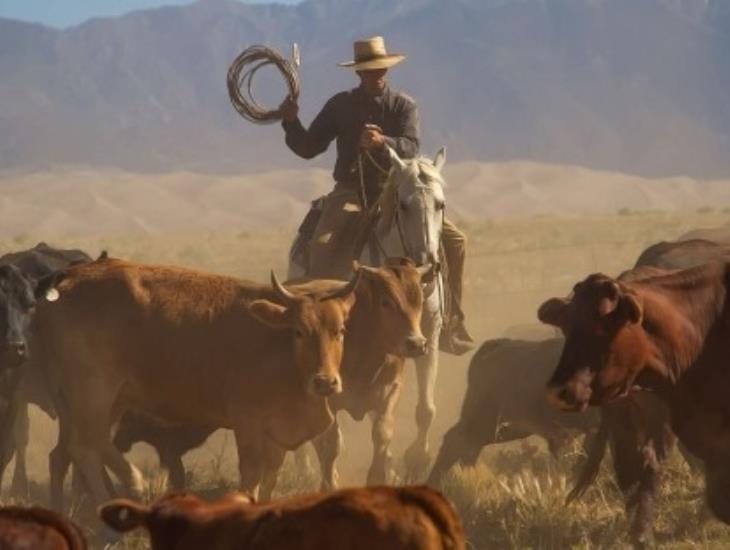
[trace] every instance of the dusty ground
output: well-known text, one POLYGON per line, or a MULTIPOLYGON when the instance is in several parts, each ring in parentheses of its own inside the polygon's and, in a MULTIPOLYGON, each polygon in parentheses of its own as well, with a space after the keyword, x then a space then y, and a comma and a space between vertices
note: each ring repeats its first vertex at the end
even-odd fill
MULTIPOLYGON (((678 213, 625 211, 604 215, 561 217, 535 217, 515 220, 462 223, 470 237, 465 306, 473 332, 479 341, 504 334, 511 326, 534 323, 536 308, 546 297, 567 294, 575 281, 596 270, 614 275, 631 266, 638 254, 650 243, 673 239, 691 229, 726 224, 729 214, 706 208, 678 213)), ((561 504, 574 455, 558 466, 549 466, 542 451, 534 454, 531 447, 542 443, 533 440, 528 447, 507 446, 491 451, 481 469, 456 474, 447 489, 463 516, 474 548, 514 548, 612 547, 625 544, 625 523, 620 499, 608 475, 602 476, 599 489, 589 494, 585 502, 568 510, 561 504)), ((285 274, 285 253, 291 229, 252 231, 184 232, 163 235, 47 238, 52 245, 80 247, 93 255, 106 248, 113 255, 142 261, 187 265, 264 281, 270 268, 285 274)), ((713 522, 699 524, 701 484, 677 461, 665 486, 667 496, 660 505, 659 538, 663 545, 686 548, 730 546, 730 531, 713 522)), ((185 457, 199 487, 234 482, 235 447, 229 434, 217 432, 204 448, 185 457)), ((468 358, 442 357, 437 396, 438 412, 431 446, 438 447, 441 436, 457 416, 463 394, 468 358)), ((342 418, 346 447, 340 463, 344 485, 362 484, 370 455, 369 426, 342 418)), ((46 454, 53 442, 55 426, 38 411, 33 416, 29 475, 42 484, 47 478, 46 454)), ((414 397, 412 372, 409 368, 405 394, 399 408, 396 427, 395 454, 398 458, 414 434, 414 397)), ((0 239, 0 251, 33 246, 40 237, 30 234, 0 239)), ((282 492, 313 486, 315 478, 298 479, 290 468, 282 480, 282 492)), ((133 459, 154 473, 154 459, 142 445, 134 449, 133 459)))

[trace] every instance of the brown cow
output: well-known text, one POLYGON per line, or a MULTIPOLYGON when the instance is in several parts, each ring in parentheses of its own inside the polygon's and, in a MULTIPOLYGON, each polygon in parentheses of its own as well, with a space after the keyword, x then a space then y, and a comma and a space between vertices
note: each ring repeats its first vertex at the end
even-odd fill
MULTIPOLYGON (((568 501, 579 498, 595 479, 609 442, 612 450, 614 471, 618 485, 626 497, 627 513, 632 516, 630 534, 634 543, 640 545, 651 542, 653 535, 654 504, 660 484, 661 464, 674 448, 676 439, 670 428, 669 410, 666 404, 652 392, 632 391, 630 395, 601 407, 601 424, 597 436, 590 447, 587 459, 575 485, 569 496, 568 501)), ((699 239, 677 242, 661 242, 647 248, 639 257, 634 268, 620 275, 619 280, 626 282, 664 274, 669 269, 673 270, 691 267, 722 258, 730 259, 730 249, 726 246, 699 239)), ((696 467, 696 461, 680 444, 680 448, 691 467, 696 467)))
POLYGON ((149 533, 152 550, 235 550, 243 548, 254 550, 332 550, 344 548, 351 550, 462 550, 465 546, 464 535, 458 517, 449 502, 439 493, 427 487, 378 487, 344 489, 330 494, 303 495, 259 505, 244 495, 231 495, 210 504, 191 494, 173 494, 162 498, 149 507, 124 499, 113 500, 100 508, 100 516, 109 527, 123 533, 142 527, 149 533))
MULTIPOLYGON (((362 268, 364 281, 384 270, 391 273, 390 277, 381 279, 368 300, 360 300, 357 310, 353 310, 348 326, 348 334, 341 372, 343 380, 343 392, 329 399, 333 412, 345 411, 354 419, 360 421, 369 413, 372 421, 373 456, 367 475, 368 485, 382 484, 388 482, 391 458, 390 445, 393 436, 395 408, 399 400, 403 382, 404 357, 413 357, 417 354, 394 348, 392 324, 382 322, 381 308, 405 311, 420 324, 423 298, 420 286, 421 280, 404 267, 414 264, 409 260, 393 260, 386 261, 385 268, 362 268), (379 286, 388 285, 401 291, 389 293, 399 302, 388 303, 377 297, 387 295, 379 286)), ((322 490, 331 490, 337 487, 337 473, 335 463, 342 447, 342 434, 336 419, 333 425, 323 434, 313 441, 319 459, 322 475, 322 490)))
MULTIPOLYGON (((416 356, 423 353, 426 342, 420 331, 421 277, 431 271, 428 267, 417 268, 410 260, 392 260, 383 268, 359 268, 360 282, 355 291, 357 298, 346 323, 345 350, 345 363, 351 365, 366 357, 346 353, 352 342, 374 337, 383 351, 406 356, 416 356)), ((184 483, 184 472, 181 460, 182 454, 202 443, 209 434, 220 426, 213 425, 206 426, 199 422, 186 422, 182 424, 163 423, 147 414, 131 411, 123 416, 114 439, 115 445, 125 452, 136 441, 142 440, 154 445, 160 457, 161 465, 169 469, 173 487, 182 487, 184 483)), ((284 448, 268 444, 264 484, 261 489, 261 496, 268 499, 275 486, 278 470, 284 457, 284 448)), ((322 290, 323 285, 343 285, 337 282, 310 281, 289 286, 297 294, 310 295, 322 290)), ((349 378, 343 374, 346 383, 349 378)))
POLYGON ((333 420, 325 397, 341 391, 340 367, 347 316, 355 300, 356 276, 350 283, 326 282, 310 294, 293 294, 272 277, 272 288, 233 278, 174 267, 152 266, 108 259, 69 268, 63 281, 57 286, 58 300, 39 303, 32 327, 35 366, 47 375, 59 418, 59 442, 51 457, 51 486, 54 506, 61 505, 63 476, 70 457, 95 499, 101 500, 108 495, 103 473, 105 464, 128 489, 140 491, 141 477, 110 441, 110 428, 125 411, 133 407, 172 421, 233 428, 238 448, 241 487, 255 492, 264 474, 268 448, 274 444, 291 449, 325 430, 333 420))
POLYGON ((469 364, 467 388, 458 422, 446 432, 438 455, 428 480, 429 485, 438 486, 449 469, 457 462, 463 465, 474 465, 483 447, 495 443, 511 441, 538 434, 547 440, 551 453, 556 456, 571 437, 588 433, 598 426, 598 414, 574 415, 554 410, 544 398, 544 383, 549 377, 559 356, 563 343, 563 338, 554 338, 540 342, 505 339, 489 340, 484 342, 469 364))
POLYGON ((87 545, 82 532, 76 524, 54 512, 38 507, 25 508, 23 507, 9 506, 0 508, 0 547, 4 550, 85 550, 87 545))
POLYGON ((730 343, 730 309, 727 298, 730 281, 730 265, 723 263, 711 263, 694 268, 634 281, 619 281, 602 274, 593 274, 575 285, 573 295, 568 299, 552 298, 539 307, 538 317, 544 322, 560 327, 567 338, 560 360, 548 384, 549 397, 555 405, 566 410, 581 411, 592 405, 601 405, 626 395, 635 386, 656 392, 669 406, 673 431, 689 450, 703 460, 706 471, 706 489, 709 507, 723 521, 730 522, 730 433, 724 420, 730 416, 730 402, 727 398, 730 369, 725 365, 730 343))
MULTIPOLYGON (((428 281, 432 275, 427 268, 417 268, 411 260, 392 257, 380 268, 361 267, 362 279, 356 290, 357 300, 350 313, 345 340, 345 350, 341 370, 343 393, 328 398, 332 411, 346 410, 359 421, 368 412, 372 412, 374 453, 367 480, 371 484, 386 482, 390 457, 389 446, 393 432, 393 412, 399 396, 402 383, 402 356, 411 357, 424 353, 425 341, 419 330, 422 295, 420 288, 423 280, 428 281)), ((161 465, 169 470, 172 487, 179 489, 184 486, 184 471, 181 460, 181 455, 202 443, 215 429, 191 425, 165 425, 147 415, 128 413, 122 419, 114 438, 115 446, 126 452, 135 441, 146 441, 158 451, 161 465)), ((341 433, 336 423, 314 442, 322 469, 322 487, 327 490, 335 489, 337 476, 334 463, 339 451, 341 433)), ((273 472, 261 494, 261 498, 267 498, 274 486, 276 476, 273 472)), ((306 292, 312 283, 302 282, 289 287, 299 292, 306 292)))

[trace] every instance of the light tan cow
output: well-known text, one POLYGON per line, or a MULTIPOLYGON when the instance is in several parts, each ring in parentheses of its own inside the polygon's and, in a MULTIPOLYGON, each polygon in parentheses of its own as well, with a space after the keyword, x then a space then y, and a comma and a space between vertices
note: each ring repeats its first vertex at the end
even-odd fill
POLYGON ((56 404, 60 425, 59 443, 51 455, 52 501, 58 507, 62 496, 62 472, 71 458, 97 502, 109 497, 103 474, 104 464, 133 493, 141 490, 141 476, 114 446, 110 438, 110 428, 126 410, 134 407, 174 422, 233 428, 238 450, 241 488, 255 493, 264 474, 269 447, 293 448, 327 429, 333 418, 325 397, 341 391, 340 369, 346 320, 355 300, 356 276, 350 283, 326 282, 304 294, 293 294, 272 277, 272 288, 230 277, 175 267, 153 266, 108 259, 70 268, 57 289, 58 295, 39 304, 31 331, 35 348, 34 366, 45 372, 56 404))
POLYGON ((107 525, 122 533, 138 528, 148 530, 152 550, 235 550, 244 548, 256 550, 331 550, 346 548, 350 550, 462 550, 465 546, 463 530, 454 509, 440 493, 427 487, 380 487, 346 489, 330 494, 301 495, 275 502, 256 504, 244 495, 232 495, 208 504, 192 494, 179 493, 163 497, 151 506, 144 506, 125 499, 114 500, 100 508, 100 515, 107 525))

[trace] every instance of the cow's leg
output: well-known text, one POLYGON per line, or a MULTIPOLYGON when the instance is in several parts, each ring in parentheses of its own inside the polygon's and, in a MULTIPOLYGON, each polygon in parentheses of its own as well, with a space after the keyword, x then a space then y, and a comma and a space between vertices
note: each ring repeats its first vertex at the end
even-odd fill
MULTIPOLYGON (((498 396, 486 395, 469 387, 462 408, 462 415, 460 419, 444 436, 442 444, 428 479, 428 484, 437 487, 441 484, 443 478, 455 463, 467 466, 475 465, 484 446, 488 445, 502 439, 503 434, 500 428, 501 406, 498 396)), ((515 439, 508 435, 507 440, 515 439)))
POLYGON ((17 497, 28 497, 28 481, 26 467, 26 453, 29 440, 29 422, 28 403, 24 402, 19 405, 13 429, 15 448, 15 465, 11 489, 11 493, 17 497))
POLYGON ((338 474, 335 463, 342 449, 342 433, 336 418, 331 426, 323 433, 311 441, 314 447, 319 461, 321 473, 321 485, 320 490, 325 492, 335 490, 338 485, 338 474))
POLYGON ((235 427, 233 428, 238 454, 239 480, 239 486, 240 490, 250 495, 254 498, 258 498, 264 471, 264 460, 263 443, 258 435, 252 431, 249 425, 235 427))
POLYGON ((407 449, 404 458, 407 478, 413 481, 420 479, 426 471, 430 462, 429 451, 429 433, 436 411, 434 395, 435 383, 438 367, 438 351, 436 347, 438 342, 438 337, 429 339, 429 350, 426 355, 415 360, 417 377, 418 393, 418 401, 416 410, 417 435, 415 440, 407 449))
MULTIPOLYGON (((111 439, 107 438, 102 447, 102 455, 104 464, 116 477, 128 494, 126 495, 135 498, 141 498, 144 493, 145 482, 142 473, 130 462, 125 457, 114 445, 111 439)), ((104 471, 101 472, 105 483, 105 490, 113 494, 114 490, 110 489, 108 477, 104 471)))
POLYGON ((174 490, 182 490, 186 484, 186 478, 185 469, 182 460, 182 454, 176 450, 160 448, 156 448, 159 458, 160 466, 168 472, 168 476, 170 488, 174 490))
POLYGON ((631 539, 637 547, 642 548, 652 544, 653 538, 654 505, 659 483, 660 466, 653 443, 649 441, 641 450, 643 465, 634 499, 636 508, 631 527, 631 539))
POLYGON ((278 480, 278 476, 284 461, 286 454, 286 450, 271 442, 264 443, 264 463, 260 495, 261 500, 265 501, 270 500, 278 480))
POLYGON ((391 470, 392 455, 390 449, 394 429, 394 413, 401 394, 402 385, 400 379, 383 389, 383 394, 374 413, 372 420, 373 459, 367 475, 367 485, 388 484, 391 470))
POLYGON ((50 496, 51 504, 51 508, 59 512, 64 512, 63 495, 63 487, 68 470, 71 464, 71 458, 68 452, 68 436, 66 433, 66 422, 59 421, 59 432, 58 441, 56 445, 49 455, 50 496))

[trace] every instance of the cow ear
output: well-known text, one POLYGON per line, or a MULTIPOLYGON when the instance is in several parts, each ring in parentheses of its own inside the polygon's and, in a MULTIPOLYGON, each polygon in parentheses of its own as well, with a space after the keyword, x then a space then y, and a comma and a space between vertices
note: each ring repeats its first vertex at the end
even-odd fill
POLYGON ((615 311, 619 303, 619 289, 617 284, 613 281, 605 281, 601 286, 600 290, 603 295, 598 304, 598 314, 602 317, 606 316, 615 311))
POLYGON ((150 509, 148 507, 126 499, 115 499, 99 507, 98 513, 102 520, 110 527, 116 531, 122 533, 130 531, 136 528, 144 526, 150 513, 150 509))
POLYGON ((58 292, 55 287, 66 277, 66 271, 59 271, 43 277, 36 281, 34 281, 34 294, 36 299, 46 298, 49 301, 53 301, 58 298, 58 292))
POLYGON ((621 302, 622 308, 625 313, 627 319, 630 323, 637 324, 641 323, 643 319, 643 308, 638 299, 632 295, 626 295, 622 297, 621 302))
POLYGON ((543 323, 558 327, 562 327, 564 323, 566 310, 569 304, 569 300, 562 298, 551 298, 542 304, 539 308, 537 314, 538 319, 543 323))
POLYGON ((292 323, 288 308, 279 304, 266 300, 256 300, 250 303, 248 309, 253 317, 270 328, 279 329, 289 328, 292 323))

